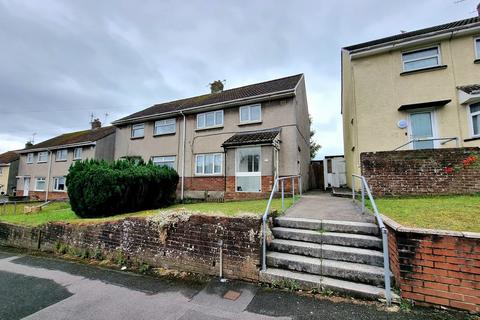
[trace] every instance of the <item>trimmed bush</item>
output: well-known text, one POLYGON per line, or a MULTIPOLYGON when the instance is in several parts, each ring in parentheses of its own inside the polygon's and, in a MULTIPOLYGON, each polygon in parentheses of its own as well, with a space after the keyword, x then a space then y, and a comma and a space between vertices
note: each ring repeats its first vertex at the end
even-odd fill
POLYGON ((160 167, 150 162, 121 160, 111 163, 95 160, 86 160, 77 162, 70 167, 66 182, 72 210, 79 216, 84 218, 108 216, 137 211, 157 208, 169 205, 175 200, 175 192, 179 177, 175 170, 165 166, 160 167))

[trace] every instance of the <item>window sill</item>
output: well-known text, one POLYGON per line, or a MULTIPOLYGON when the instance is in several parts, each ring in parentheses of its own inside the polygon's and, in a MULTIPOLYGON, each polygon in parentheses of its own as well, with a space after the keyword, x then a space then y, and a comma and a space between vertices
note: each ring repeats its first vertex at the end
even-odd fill
POLYGON ((216 129, 223 129, 224 126, 222 125, 218 125, 220 126, 215 126, 204 128, 198 128, 194 130, 196 131, 202 131, 216 129))
POLYGON ((153 136, 154 138, 158 137, 167 136, 172 136, 176 134, 176 132, 172 132, 170 133, 154 134, 153 136))
POLYGON ((55 160, 55 162, 65 162, 68 160, 64 159, 66 160, 55 160))
POLYGON ((52 190, 52 192, 60 192, 65 193, 68 191, 64 190, 52 190))
POLYGON ((473 141, 480 140, 480 136, 476 137, 474 137, 466 139, 464 139, 464 142, 468 142, 473 141))
POLYGON ((475 60, 474 59, 474 64, 480 64, 480 58, 475 60))
POLYGON ((144 139, 144 136, 140 137, 131 137, 130 140, 144 139))
POLYGON ((194 177, 224 177, 224 175, 222 174, 216 174, 218 173, 212 174, 199 174, 195 173, 194 177))
POLYGON ((46 161, 40 161, 42 162, 37 162, 37 164, 43 164, 48 162, 46 161))
POLYGON ((405 76, 407 75, 419 73, 433 71, 438 70, 442 70, 447 68, 447 65, 442 65, 438 66, 419 69, 409 71, 405 71, 401 73, 400 72, 400 76, 405 76))
POLYGON ((80 161, 83 159, 81 158, 77 158, 73 159, 73 161, 80 161))
POLYGON ((261 119, 260 121, 255 121, 245 122, 241 122, 237 125, 240 126, 244 126, 256 124, 260 124, 262 123, 261 119))

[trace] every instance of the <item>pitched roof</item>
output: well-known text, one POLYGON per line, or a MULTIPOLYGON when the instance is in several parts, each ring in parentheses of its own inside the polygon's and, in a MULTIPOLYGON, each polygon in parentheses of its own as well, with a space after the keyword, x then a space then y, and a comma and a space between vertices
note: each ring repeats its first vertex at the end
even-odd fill
POLYGON ((447 31, 451 29, 466 27, 472 24, 480 24, 480 17, 479 16, 471 18, 457 21, 435 26, 426 28, 404 33, 399 34, 362 43, 345 47, 344 48, 345 50, 352 51, 368 47, 382 44, 394 41, 403 40, 414 37, 424 35, 429 33, 436 32, 447 31))
POLYGON ((280 132, 280 128, 276 128, 272 129, 262 130, 243 132, 237 133, 225 141, 222 145, 224 147, 229 147, 234 146, 256 144, 269 143, 273 142, 280 132))
POLYGON ((19 151, 26 151, 31 150, 52 148, 75 144, 78 144, 92 142, 99 140, 115 132, 116 128, 112 126, 107 126, 109 127, 104 127, 95 129, 80 131, 63 134, 48 140, 39 143, 19 151))
POLYGON ((10 151, 0 154, 0 164, 8 164, 16 160, 18 160, 19 156, 15 151, 10 151))
POLYGON ((474 85, 458 86, 457 89, 458 89, 465 92, 465 93, 470 94, 476 94, 480 93, 480 84, 472 84, 474 85))
POLYGON ((299 74, 291 76, 250 85, 245 86, 222 91, 223 92, 202 95, 184 99, 172 101, 154 105, 148 108, 115 121, 112 123, 116 124, 139 118, 156 115, 161 115, 167 113, 184 110, 196 107, 200 107, 215 104, 231 102, 236 100, 252 98, 263 95, 275 94, 283 91, 294 90, 304 74, 299 74))

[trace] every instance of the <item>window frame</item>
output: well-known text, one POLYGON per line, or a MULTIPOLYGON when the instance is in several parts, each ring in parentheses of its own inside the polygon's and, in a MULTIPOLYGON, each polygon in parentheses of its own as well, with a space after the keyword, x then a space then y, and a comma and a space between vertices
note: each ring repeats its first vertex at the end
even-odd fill
POLYGON ((145 123, 138 123, 136 124, 132 124, 131 129, 131 139, 137 139, 144 138, 145 136, 145 123), (134 132, 137 130, 140 130, 140 128, 136 128, 134 127, 138 127, 141 126, 141 130, 143 130, 143 134, 140 136, 134 136, 134 132))
POLYGON ((83 154, 83 148, 81 147, 76 147, 78 148, 74 148, 73 153, 73 160, 82 160, 83 154), (77 157, 76 152, 77 154, 77 150, 80 150, 80 155, 81 156, 77 157))
MULTIPOLYGON (((158 165, 158 163, 167 162, 172 162, 172 161, 160 161, 156 162, 155 163, 154 158, 163 158, 161 159, 169 158, 173 158, 173 164, 172 168, 175 170, 176 170, 176 155, 172 155, 170 156, 152 156, 151 159, 152 163, 156 165, 158 165)), ((167 166, 169 165, 164 165, 167 166)))
POLYGON ((242 124, 258 123, 262 122, 262 107, 260 103, 255 104, 247 105, 239 107, 239 123, 242 124), (259 107, 260 110, 259 115, 259 119, 252 120, 251 117, 251 109, 255 107, 259 107), (248 111, 248 118, 250 119, 242 121, 242 108, 243 110, 247 109, 248 111))
POLYGON ((480 118, 480 111, 477 111, 472 113, 471 110, 471 106, 480 106, 480 102, 475 102, 477 103, 472 103, 468 105, 468 109, 469 123, 471 136, 472 138, 476 138, 480 137, 480 129, 479 131, 476 135, 474 131, 473 121, 473 117, 475 116, 479 116, 480 118))
POLYGON ((476 37, 475 39, 474 37, 474 43, 475 55, 475 59, 478 60, 480 59, 480 37, 476 37))
POLYGON ((253 193, 261 193, 263 189, 262 182, 262 147, 254 145, 255 146, 249 146, 237 148, 235 151, 235 192, 242 193, 242 192, 253 193), (240 157, 239 150, 241 149, 247 149, 258 150, 259 158, 258 167, 258 171, 254 171, 250 172, 246 171, 239 171, 240 160, 239 157, 240 157), (258 178, 260 183, 259 182, 259 187, 260 187, 258 191, 238 190, 238 177, 251 177, 258 178))
POLYGON ((28 153, 26 157, 26 163, 29 164, 33 164, 34 162, 35 155, 32 151, 32 153, 28 153), (31 156, 31 159, 28 158, 31 156))
POLYGON ((33 191, 37 191, 42 192, 46 191, 46 178, 44 177, 36 177, 35 180, 35 190, 33 191), (44 185, 44 186, 43 190, 39 189, 38 187, 38 183, 39 181, 43 181, 44 185))
POLYGON ((176 132, 176 118, 166 118, 168 119, 162 119, 154 121, 153 136, 160 136, 164 135, 175 134, 176 132), (170 126, 173 125, 173 131, 164 132, 160 133, 157 132, 157 127, 166 127, 170 126), (167 123, 161 124, 157 124, 159 123, 169 121, 170 121, 173 120, 173 123, 165 124, 167 123))
POLYGON ((213 128, 219 128, 224 126, 224 110, 222 109, 220 110, 215 110, 196 114, 196 130, 205 130, 213 128), (213 114, 214 120, 214 125, 208 126, 207 127, 206 120, 207 114, 213 114), (222 118, 221 124, 217 124, 216 121, 217 117, 216 116, 217 113, 221 114, 221 120, 222 118), (203 117, 203 126, 199 126, 200 121, 199 120, 200 117, 203 117))
POLYGON ((67 161, 68 155, 68 149, 60 149, 56 151, 55 160, 57 162, 63 162, 67 161), (63 154, 64 152, 65 156, 64 158, 59 158, 59 154, 63 154))
POLYGON ((411 72, 442 66, 442 62, 441 49, 439 44, 431 46, 429 46, 401 52, 402 68, 403 72, 411 72), (405 63, 407 62, 411 62, 429 59, 429 58, 433 58, 431 57, 438 57, 438 61, 437 65, 419 68, 411 69, 407 70, 405 67, 405 63), (404 60, 404 55, 413 53, 418 52, 430 50, 436 48, 437 50, 437 55, 430 56, 416 59, 414 59, 407 61, 404 60))
POLYGON ((224 161, 222 153, 203 153, 201 154, 196 154, 195 157, 195 176, 221 176, 223 173, 223 161, 224 161), (205 173, 205 166, 206 168, 205 161, 205 156, 208 156, 206 155, 211 155, 213 156, 212 167, 212 173, 205 173), (220 157, 220 168, 219 172, 215 172, 215 159, 216 155, 220 157), (203 157, 202 169, 202 173, 197 171, 198 167, 197 163, 199 157, 203 157))
POLYGON ((58 177, 54 177, 53 180, 53 191, 60 192, 66 192, 66 178, 65 176, 62 176, 58 177), (63 179, 63 191, 62 189, 58 189, 58 183, 59 179, 63 179))
POLYGON ((42 151, 37 153, 37 163, 47 163, 49 159, 49 152, 47 151, 42 151), (40 155, 42 154, 46 154, 46 160, 42 161, 40 161, 40 155))

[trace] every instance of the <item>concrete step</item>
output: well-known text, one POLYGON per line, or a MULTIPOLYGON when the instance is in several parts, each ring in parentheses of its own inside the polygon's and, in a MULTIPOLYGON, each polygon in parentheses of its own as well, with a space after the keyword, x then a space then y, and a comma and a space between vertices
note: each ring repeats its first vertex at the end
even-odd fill
POLYGON ((267 252, 267 266, 276 268, 280 268, 313 274, 336 278, 378 286, 384 286, 384 269, 381 267, 362 264, 324 259, 315 258, 285 253, 275 252, 267 252))
POLYGON ((272 251, 301 255, 331 260, 335 260, 365 264, 383 267, 383 253, 379 251, 367 249, 315 243, 281 239, 275 239, 270 242, 269 249, 272 251))
POLYGON ((358 234, 375 235, 379 235, 379 229, 377 225, 373 223, 359 222, 346 221, 326 220, 319 220, 302 218, 284 217, 280 217, 275 219, 275 225, 281 227, 293 228, 300 229, 319 230, 331 232, 348 233, 358 234))
POLYGON ((322 230, 317 231, 313 230, 278 227, 272 228, 272 232, 275 238, 294 240, 314 243, 327 244, 360 248, 382 249, 382 241, 380 238, 373 236, 347 233, 325 232, 322 230))
MULTIPOLYGON (((311 290, 315 289, 321 291, 330 290, 339 293, 360 298, 377 300, 376 299, 385 299, 385 289, 374 286, 342 280, 316 275, 281 269, 273 268, 269 268, 266 270, 260 272, 260 281, 267 283, 273 284, 273 283, 282 285, 282 283, 287 284, 293 282, 299 289, 306 290, 311 290)), ((393 301, 399 301, 399 298, 396 294, 392 293, 393 301)))

